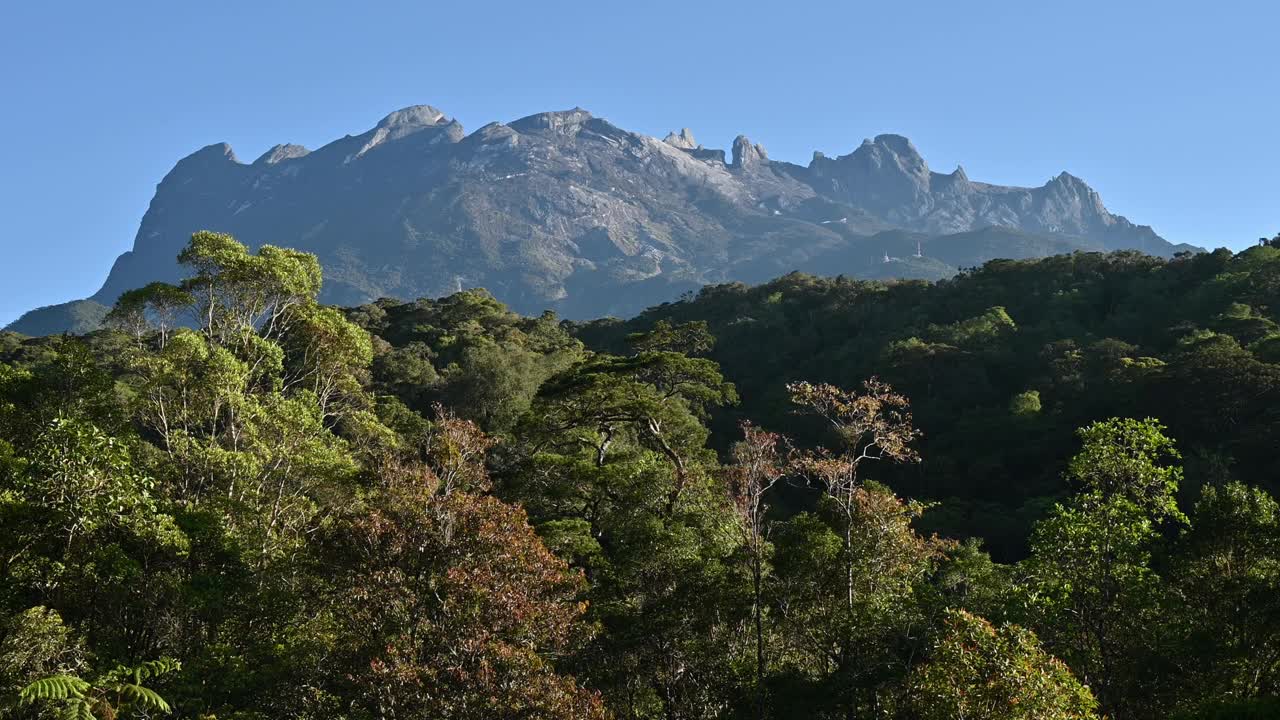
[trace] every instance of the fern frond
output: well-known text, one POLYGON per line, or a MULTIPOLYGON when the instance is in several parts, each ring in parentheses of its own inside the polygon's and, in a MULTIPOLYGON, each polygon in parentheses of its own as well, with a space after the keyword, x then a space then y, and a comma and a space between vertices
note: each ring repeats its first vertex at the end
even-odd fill
POLYGON ((159 710, 166 713, 171 711, 169 704, 156 692, 148 688, 133 684, 121 684, 115 688, 126 702, 146 709, 159 710))
POLYGON ((60 720, 96 720, 95 716, 93 715, 89 701, 81 697, 77 697, 64 707, 59 714, 60 720))
POLYGON ((87 682, 77 677, 65 675, 56 675, 39 679, 22 689, 19 694, 22 701, 26 703, 32 703, 38 700, 63 700, 71 698, 82 698, 84 692, 91 686, 87 682))
POLYGON ((134 668, 135 684, 140 684, 141 680, 155 677, 179 670, 181 669, 181 662, 172 658, 165 657, 142 663, 134 668))

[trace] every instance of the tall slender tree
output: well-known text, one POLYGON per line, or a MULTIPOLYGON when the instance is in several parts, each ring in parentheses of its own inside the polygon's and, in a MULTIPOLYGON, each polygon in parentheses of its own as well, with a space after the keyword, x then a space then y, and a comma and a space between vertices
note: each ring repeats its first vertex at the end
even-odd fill
MULTIPOLYGON (((884 604, 888 597, 908 598, 935 550, 911 531, 910 523, 921 511, 917 504, 905 504, 882 487, 868 487, 861 472, 867 461, 916 462, 920 459, 911 444, 921 433, 913 427, 907 398, 893 391, 888 384, 873 378, 864 381, 861 391, 847 391, 832 385, 798 382, 787 385, 793 403, 803 411, 824 419, 840 442, 836 451, 821 449, 798 456, 793 467, 816 483, 835 512, 842 546, 837 556, 843 581, 842 610, 834 615, 836 675, 844 678, 843 715, 850 720, 858 713, 857 687, 852 678, 873 653, 859 652, 859 634, 874 635, 894 623, 883 623, 884 604)), ((874 690, 871 705, 879 703, 874 690)))
POLYGON ((734 445, 732 452, 733 464, 727 468, 730 491, 738 517, 750 568, 752 585, 752 620, 755 650, 755 706, 757 720, 763 720, 766 712, 766 694, 767 654, 766 649, 764 584, 768 560, 768 536, 766 495, 786 472, 787 461, 784 437, 758 428, 746 420, 741 425, 743 439, 734 445))

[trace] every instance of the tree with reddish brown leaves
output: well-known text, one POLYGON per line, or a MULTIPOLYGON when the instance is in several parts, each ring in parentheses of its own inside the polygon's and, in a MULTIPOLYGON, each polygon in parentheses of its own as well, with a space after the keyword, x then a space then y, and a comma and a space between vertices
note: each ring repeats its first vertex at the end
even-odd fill
POLYGON ((480 493, 489 484, 482 465, 486 439, 470 423, 442 414, 433 433, 428 464, 384 480, 385 486, 365 511, 351 514, 334 532, 330 543, 346 576, 336 583, 330 620, 336 627, 342 674, 334 679, 338 696, 352 698, 371 719, 414 718, 587 720, 605 717, 599 697, 555 670, 555 659, 588 638, 587 628, 579 621, 586 608, 578 598, 585 581, 541 544, 522 510, 480 493))
POLYGON ((832 385, 797 382, 787 385, 793 403, 826 421, 841 441, 835 452, 822 448, 799 455, 791 467, 808 478, 824 493, 825 528, 813 523, 792 523, 791 533, 814 545, 800 553, 812 563, 795 607, 808 606, 812 614, 807 619, 806 642, 826 656, 832 669, 830 677, 839 679, 839 705, 845 718, 853 718, 860 704, 875 712, 879 704, 875 682, 866 679, 868 700, 860 701, 856 696, 865 677, 884 672, 892 654, 880 650, 896 642, 911 621, 915 587, 923 579, 941 547, 915 534, 910 524, 923 510, 918 503, 904 502, 885 488, 866 483, 860 472, 865 461, 918 462, 920 457, 910 445, 921 433, 913 427, 908 398, 895 392, 888 384, 871 377, 860 391, 848 391, 832 385), (831 581, 830 564, 837 564, 843 579, 831 581), (840 536, 839 547, 831 547, 832 533, 840 536))
POLYGON ((787 471, 786 440, 781 435, 763 430, 744 420, 741 424, 743 439, 734 446, 732 452, 733 465, 725 468, 729 489, 739 521, 744 548, 748 554, 752 583, 752 618, 755 646, 756 719, 761 720, 765 717, 765 682, 767 667, 766 639, 764 625, 764 581, 767 570, 768 547, 766 514, 768 509, 764 496, 787 471))

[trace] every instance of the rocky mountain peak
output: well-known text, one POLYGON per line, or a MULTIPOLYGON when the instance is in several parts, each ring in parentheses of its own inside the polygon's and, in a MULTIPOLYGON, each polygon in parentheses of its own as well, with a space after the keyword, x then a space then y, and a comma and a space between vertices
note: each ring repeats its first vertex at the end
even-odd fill
POLYGON ((223 142, 205 146, 178 161, 173 168, 166 176, 166 180, 181 177, 196 177, 211 173, 216 175, 228 172, 241 165, 230 144, 223 142))
POLYGON ((957 166, 952 173, 943 175, 939 174, 931 175, 930 190, 938 192, 944 192, 953 195, 972 193, 974 188, 962 166, 957 166))
POLYGON ((1044 188, 1052 193, 1085 197, 1097 195, 1096 191, 1082 179, 1064 171, 1045 184, 1044 188))
MULTIPOLYGON (((344 157, 344 164, 360 158, 372 150, 388 142, 396 141, 414 135, 426 132, 430 133, 432 143, 444 138, 451 142, 457 142, 464 134, 460 124, 446 117, 443 112, 429 105, 415 105, 393 112, 386 116, 372 129, 355 138, 360 142, 360 147, 344 157)), ((347 141, 345 139, 330 145, 337 146, 347 141)))
POLYGON ((831 160, 817 155, 810 164, 814 179, 825 192, 855 206, 866 207, 893 217, 893 223, 908 222, 907 218, 927 206, 932 178, 927 164, 910 140, 900 135, 884 134, 866 140, 852 153, 831 160))
MULTIPOLYGON (((197 229, 230 232, 254 248, 268 242, 316 253, 325 271, 324 302, 352 305, 383 297, 413 298, 451 293, 460 285, 485 288, 523 313, 553 308, 571 318, 629 314, 710 282, 764 280, 796 269, 870 277, 884 276, 883 262, 865 265, 873 233, 924 233, 942 258, 949 237, 999 226, 1004 234, 956 240, 960 247, 930 277, 945 277, 947 267, 978 265, 991 257, 1025 257, 1061 251, 1131 247, 1167 255, 1172 247, 1152 231, 1108 212, 1095 191, 1065 172, 1042 187, 1007 187, 971 182, 963 170, 934 174, 913 144, 902 135, 880 134, 849 154, 829 158, 817 152, 808 167, 770 160, 764 148, 741 135, 732 144, 732 163, 725 164, 725 152, 700 147, 688 129, 669 134, 665 142, 616 127, 580 108, 535 114, 507 124, 492 123, 465 137, 462 126, 431 106, 413 106, 390 114, 369 131, 335 140, 310 153, 299 145, 277 145, 247 166, 223 143, 207 146, 180 161, 159 185, 130 250, 119 257, 94 301, 108 307, 126 290, 182 277, 174 258, 197 229)), ((893 255, 909 255, 917 245, 913 239, 893 255)), ((50 310, 55 326, 69 316, 50 310)))
POLYGON ((732 165, 737 168, 745 169, 761 165, 769 161, 766 150, 762 145, 754 144, 744 135, 740 135, 735 138, 732 147, 732 165))
POLYGON ((929 171, 927 163, 911 141, 904 136, 893 134, 880 134, 872 142, 865 142, 853 155, 860 156, 878 167, 893 168, 902 174, 917 179, 927 179, 929 171))
POLYGON ((591 113, 579 106, 571 110, 546 112, 530 115, 510 123, 509 127, 521 133, 532 132, 543 130, 566 134, 575 134, 580 127, 593 118, 591 113))
POLYGON ((1058 188, 1075 192, 1080 192, 1089 193, 1094 191, 1084 180, 1065 171, 1062 171, 1047 183, 1046 187, 1058 188))
POLYGON ((179 163, 196 160, 208 162, 209 161, 217 162, 224 161, 239 162, 232 147, 227 142, 220 142, 207 145, 185 157, 179 163))
POLYGON ((1087 221, 1108 224, 1114 219, 1106 209, 1099 194, 1082 179, 1067 172, 1063 171, 1043 186, 1042 191, 1049 202, 1055 207, 1064 208, 1056 212, 1083 213, 1087 221))
POLYGON ((463 142, 470 146, 481 146, 498 144, 512 146, 518 144, 519 134, 508 125, 497 122, 492 122, 483 126, 465 138, 463 142))
POLYGON ((252 163, 256 166, 265 165, 273 165, 287 160, 299 158, 307 155, 311 152, 303 146, 295 144, 279 144, 272 147, 252 163))
POLYGON ((689 128, 683 128, 679 134, 671 132, 664 138, 664 142, 675 147, 688 150, 698 149, 699 146, 689 128))
POLYGON ((376 125, 375 129, 383 128, 387 129, 398 128, 432 126, 444 124, 448 122, 444 113, 435 107, 428 105, 414 105, 392 112, 386 116, 376 125))
POLYGON ((896 134, 889 133, 887 134, 880 134, 875 137, 871 144, 887 148, 897 154, 906 156, 921 157, 919 152, 909 138, 896 134))

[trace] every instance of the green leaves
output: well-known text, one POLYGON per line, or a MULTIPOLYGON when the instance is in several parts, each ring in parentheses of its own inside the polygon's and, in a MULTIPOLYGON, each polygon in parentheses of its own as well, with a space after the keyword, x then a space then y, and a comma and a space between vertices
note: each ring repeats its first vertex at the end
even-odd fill
POLYGON ((1169 463, 1180 456, 1156 420, 1114 419, 1093 424, 1079 431, 1085 445, 1069 464, 1068 476, 1080 483, 1082 491, 1036 526, 1031 542, 1033 555, 1022 565, 1029 575, 1025 591, 1032 618, 1053 651, 1068 661, 1096 691, 1106 713, 1131 713, 1137 697, 1151 694, 1153 664, 1142 662, 1162 626, 1160 614, 1162 582, 1151 563, 1159 538, 1159 524, 1166 521, 1185 521, 1175 498, 1182 471, 1169 463))
POLYGON ((1017 326, 1004 307, 991 307, 979 316, 944 326, 933 325, 928 328, 928 335, 939 342, 954 346, 970 348, 986 343, 994 343, 999 341, 1002 335, 1015 331, 1017 326))
POLYGON ((84 699, 77 698, 68 703, 59 714, 60 720, 96 720, 95 716, 93 715, 90 702, 84 699))
POLYGON ((1040 393, 1034 390, 1030 390, 1018 394, 1013 397, 1009 404, 1009 410, 1012 415, 1023 417, 1033 416, 1040 413, 1042 409, 1042 405, 1040 393))
POLYGON ((61 674, 38 679, 20 691, 20 701, 29 704, 45 701, 63 704, 58 716, 64 720, 95 720, 94 710, 98 708, 105 719, 139 710, 168 713, 172 711, 170 704, 158 693, 141 684, 145 680, 180 670, 181 664, 172 658, 162 658, 143 663, 131 668, 121 667, 105 674, 92 683, 74 675, 61 674), (133 682, 121 680, 129 677, 133 682))
MULTIPOLYGON (((196 316, 202 330, 221 345, 237 349, 248 335, 276 339, 287 332, 295 309, 314 303, 320 290, 322 279, 318 259, 312 254, 265 245, 252 255, 244 244, 225 234, 202 231, 194 234, 186 247, 178 256, 179 262, 193 270, 194 274, 181 283, 180 290, 194 299, 196 316)), ((252 364, 256 358, 242 351, 241 356, 252 364)))
POLYGON ((628 336, 627 341, 639 352, 653 352, 657 351, 676 352, 691 356, 707 354, 715 345, 715 337, 710 333, 706 320, 700 320, 674 325, 666 320, 659 320, 650 331, 643 333, 635 333, 628 336))
POLYGON ((488 432, 508 433, 527 411, 541 384, 581 359, 582 347, 551 312, 532 319, 513 313, 483 290, 469 290, 436 300, 422 299, 404 304, 386 300, 349 311, 347 316, 378 336, 373 367, 374 390, 393 393, 408 406, 427 416, 433 403, 442 402, 467 419, 475 421, 488 432))
POLYGON ((1017 719, 1090 717, 1092 690, 1112 717, 1143 720, 1201 707, 1208 698, 1254 698, 1280 686, 1280 507, 1265 490, 1232 480, 1270 483, 1275 441, 1280 253, 1216 254, 1165 261, 1104 254, 994 264, 947 283, 887 285, 791 276, 762 287, 723 286, 629 322, 561 323, 554 315, 520 318, 481 290, 413 302, 380 301, 348 312, 318 305, 319 267, 310 256, 269 246, 255 252, 226 235, 198 233, 182 256, 193 276, 181 287, 159 283, 123 296, 111 321, 123 329, 82 340, 1 340, 0 399, 0 691, 74 718, 155 717, 180 697, 183 716, 337 718, 395 716, 598 718, 603 704, 625 717, 875 717, 1017 719), (750 431, 725 472, 721 432, 742 416, 796 435, 799 447, 832 444, 795 462, 770 432, 750 431), (1033 532, 1030 559, 1013 567, 925 531, 1002 537, 995 558, 1019 557, 1029 524, 1059 501, 1033 532), (153 652, 181 653, 199 677, 156 680, 178 664, 162 660, 76 676, 91 661, 109 664, 153 652), (1174 501, 1181 485, 1206 486, 1189 524, 1174 501), (913 462, 906 472, 884 462, 871 484, 857 465, 871 458, 913 462), (739 400, 728 376, 750 389, 744 411, 720 409, 739 400), (1117 419, 1074 427, 1118 411, 1167 421, 1117 419), (800 474, 818 479, 826 496, 797 488, 800 474), (617 353, 586 354, 573 332, 617 353), (188 309, 199 329, 169 327, 188 309), (1175 434, 1191 459, 1184 484, 1175 434), (894 383, 850 384, 877 373, 894 383), (920 444, 913 411, 931 436, 920 444))
POLYGON ((171 658, 162 658, 145 662, 133 668, 134 683, 140 683, 144 680, 153 678, 180 670, 182 666, 180 662, 171 658))
POLYGON ((149 710, 157 710, 167 713, 171 711, 169 704, 156 692, 140 685, 132 684, 120 684, 114 688, 124 702, 149 710))
POLYGON ((654 351, 626 357, 595 355, 553 378, 543 386, 526 421, 526 427, 543 442, 560 447, 592 447, 597 465, 602 466, 624 438, 668 458, 676 476, 676 486, 669 492, 667 508, 670 512, 678 501, 695 460, 703 453, 707 432, 701 421, 711 407, 735 403, 738 398, 733 385, 724 381, 715 362, 671 352, 654 351))
POLYGON ((1095 423, 1078 431, 1084 445, 1068 466, 1068 476, 1083 483, 1089 493, 1095 494, 1101 500, 1123 498, 1132 502, 1155 519, 1186 520, 1177 507, 1175 495, 1182 477, 1182 468, 1168 464, 1181 458, 1171 439, 1164 435, 1164 426, 1154 419, 1138 420, 1125 418, 1095 423))
POLYGON ((77 677, 68 675, 56 675, 37 680, 21 690, 20 697, 24 702, 31 703, 41 700, 64 700, 84 697, 84 693, 90 689, 91 685, 87 682, 77 677))
POLYGON ((1092 720, 1097 703, 1089 689, 1076 679, 1065 665, 1042 650, 1034 634, 1013 624, 997 628, 985 620, 964 611, 948 610, 945 616, 943 633, 932 649, 929 659, 912 674, 906 701, 919 720, 1092 720))
POLYGON ((688 357, 680 353, 664 351, 650 351, 627 357, 596 355, 546 383, 540 394, 543 399, 568 401, 572 399, 581 404, 593 403, 599 405, 596 415, 600 417, 619 414, 631 417, 645 415, 674 400, 683 402, 686 408, 700 414, 710 407, 736 403, 737 395, 733 385, 724 381, 717 364, 709 360, 688 357))
POLYGON ((1280 612, 1280 504, 1265 491, 1233 480, 1219 486, 1206 486, 1191 515, 1190 527, 1184 530, 1172 550, 1167 620, 1179 628, 1179 649, 1186 675, 1181 683, 1191 697, 1245 698, 1260 694, 1280 680, 1280 670, 1271 659, 1280 649, 1280 628, 1274 620, 1280 612))
POLYGON ((154 282, 142 288, 126 291, 118 298, 114 307, 106 316, 105 324, 110 327, 116 327, 139 338, 153 329, 152 320, 156 323, 163 337, 180 319, 183 312, 195 304, 195 298, 190 292, 166 283, 154 282))

